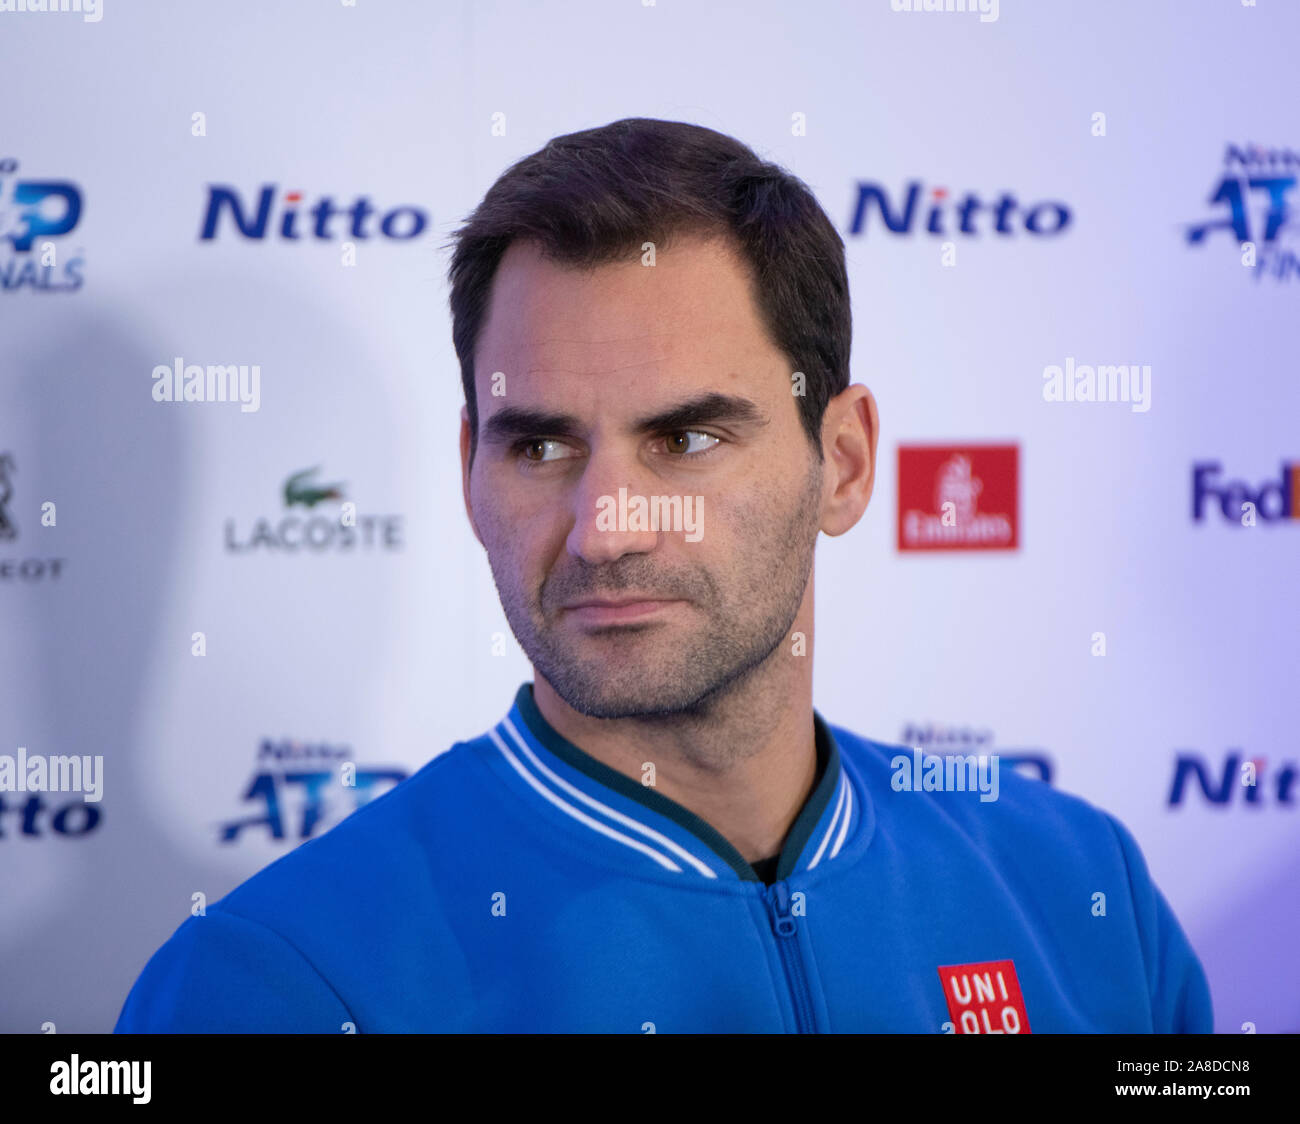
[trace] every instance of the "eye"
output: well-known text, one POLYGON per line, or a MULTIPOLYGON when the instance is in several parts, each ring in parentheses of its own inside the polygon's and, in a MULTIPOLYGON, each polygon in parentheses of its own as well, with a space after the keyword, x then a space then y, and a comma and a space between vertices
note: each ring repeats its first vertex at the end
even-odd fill
POLYGON ((522 459, 533 464, 539 464, 561 459, 570 454, 566 452, 566 447, 562 442, 552 439, 546 439, 534 438, 523 441, 517 447, 517 451, 522 459))
POLYGON ((683 430, 668 434, 665 438, 666 450, 671 454, 681 456, 690 456, 705 453, 720 443, 720 439, 711 434, 700 431, 683 430), (705 439, 710 444, 692 446, 692 437, 705 439))

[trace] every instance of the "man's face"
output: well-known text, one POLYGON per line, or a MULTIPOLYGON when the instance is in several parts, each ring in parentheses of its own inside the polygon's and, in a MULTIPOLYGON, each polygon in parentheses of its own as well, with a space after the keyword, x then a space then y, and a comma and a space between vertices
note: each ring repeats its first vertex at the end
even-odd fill
POLYGON ((700 710, 771 656, 790 630, 807 588, 822 504, 822 467, 801 427, 789 360, 765 336, 741 260, 722 242, 683 238, 646 267, 639 260, 580 271, 545 262, 532 243, 513 243, 499 266, 475 359, 479 436, 472 468, 466 468, 466 500, 511 628, 536 669, 574 711, 600 718, 647 717, 700 710), (659 531, 619 527, 616 506, 622 488, 628 497, 678 497, 693 508, 697 524, 659 531))

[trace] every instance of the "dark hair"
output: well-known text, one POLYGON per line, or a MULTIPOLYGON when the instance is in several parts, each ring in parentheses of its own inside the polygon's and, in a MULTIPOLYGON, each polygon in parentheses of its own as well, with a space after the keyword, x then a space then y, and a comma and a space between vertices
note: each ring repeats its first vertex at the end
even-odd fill
POLYGON ((738 140, 699 125, 648 118, 627 118, 599 127, 554 138, 541 149, 517 161, 499 177, 453 239, 455 247, 449 272, 454 344, 459 360, 474 451, 478 424, 474 374, 474 350, 488 309, 492 279, 507 248, 516 238, 535 242, 546 259, 574 267, 591 267, 638 255, 646 240, 663 249, 679 234, 728 235, 751 269, 760 317, 775 343, 806 377, 803 396, 796 396, 804 430, 821 459, 821 423, 829 399, 849 385, 851 314, 843 241, 807 185, 780 167, 764 161, 738 140))

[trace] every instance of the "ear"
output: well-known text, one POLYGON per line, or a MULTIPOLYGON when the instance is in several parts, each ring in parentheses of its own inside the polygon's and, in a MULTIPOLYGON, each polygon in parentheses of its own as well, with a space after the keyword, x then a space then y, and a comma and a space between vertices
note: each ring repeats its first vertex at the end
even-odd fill
POLYGON ((823 420, 823 447, 831 490, 823 503, 821 530, 832 536, 843 534, 855 525, 864 513, 873 492, 879 427, 877 407, 870 389, 860 384, 853 384, 830 401, 823 420))
POLYGON ((462 406, 461 411, 460 447, 462 467, 462 476, 463 498, 467 515, 476 539, 483 545, 483 540, 474 518, 470 489, 470 474, 471 468, 470 457, 471 435, 470 425, 466 406, 462 406))

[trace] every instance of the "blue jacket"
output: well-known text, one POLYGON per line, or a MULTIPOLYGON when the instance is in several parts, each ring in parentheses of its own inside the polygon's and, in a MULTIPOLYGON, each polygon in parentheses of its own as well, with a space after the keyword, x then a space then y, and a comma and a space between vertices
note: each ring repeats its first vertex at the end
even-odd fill
POLYGON ((1080 799, 1006 770, 995 802, 968 791, 896 791, 892 761, 910 751, 875 743, 814 717, 821 775, 785 842, 771 887, 718 832, 678 804, 588 756, 545 723, 525 683, 506 718, 486 735, 458 744, 327 833, 298 847, 180 926, 148 963, 125 1002, 117 1032, 1006 1032, 1211 1032, 1211 1002, 1203 970, 1127 829, 1080 799))

